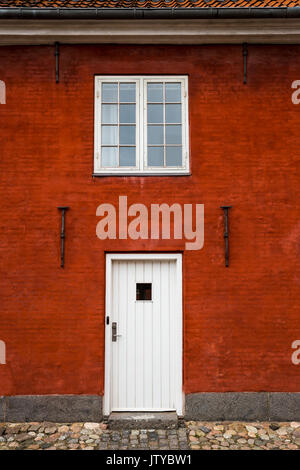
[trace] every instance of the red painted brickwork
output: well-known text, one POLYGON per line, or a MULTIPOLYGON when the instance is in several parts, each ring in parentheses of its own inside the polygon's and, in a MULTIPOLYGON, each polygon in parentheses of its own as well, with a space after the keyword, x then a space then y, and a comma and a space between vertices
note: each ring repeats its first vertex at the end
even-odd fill
POLYGON ((291 99, 291 82, 300 78, 300 46, 249 46, 248 69, 248 84, 243 86, 241 46, 100 46, 62 46, 60 60, 61 84, 55 84, 54 47, 1 47, 0 52, 0 77, 7 85, 7 105, 0 105, 1 199, 0 211, 1 231, 1 289, 0 338, 7 344, 7 365, 0 365, 0 394, 102 394, 104 373, 105 251, 184 250, 182 241, 100 241, 96 236, 96 207, 103 202, 117 203, 119 194, 128 195, 128 203, 205 203, 205 246, 200 252, 184 251, 184 392, 215 391, 300 391, 300 368, 291 363, 291 341, 300 338, 300 232, 299 209, 300 190, 299 165, 300 136, 299 132, 300 106, 293 105, 291 99), (115 177, 93 178, 93 112, 94 74, 189 74, 189 97, 192 176, 179 177, 115 177), (230 215, 230 269, 224 268, 223 216, 219 206, 227 203, 233 205, 230 215), (66 220, 66 265, 63 271, 59 266, 60 205, 70 205, 66 220))

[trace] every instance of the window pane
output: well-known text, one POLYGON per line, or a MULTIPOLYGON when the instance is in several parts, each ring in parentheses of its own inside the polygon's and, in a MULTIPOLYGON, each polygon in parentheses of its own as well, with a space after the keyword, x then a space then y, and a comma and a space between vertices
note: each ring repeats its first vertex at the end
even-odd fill
POLYGON ((120 107, 120 123, 135 123, 135 108, 136 108, 135 104, 131 105, 132 104, 124 105, 126 104, 121 104, 120 107))
POLYGON ((147 141, 148 139, 148 144, 151 145, 164 144, 164 137, 163 126, 155 126, 152 125, 148 126, 148 136, 147 141))
POLYGON ((181 105, 179 104, 166 104, 166 123, 181 123, 181 105))
POLYGON ((134 83, 120 83, 120 102, 135 102, 136 100, 136 84, 134 83))
POLYGON ((120 129, 120 145, 135 145, 136 137, 136 127, 134 126, 122 126, 121 124, 120 129))
POLYGON ((148 147, 148 166, 156 166, 163 167, 164 165, 164 148, 162 147, 148 147))
POLYGON ((152 300, 152 284, 150 283, 137 283, 136 286, 136 300, 152 300))
POLYGON ((167 147, 166 150, 166 165, 169 166, 182 166, 182 147, 167 147))
POLYGON ((163 105, 161 104, 155 104, 153 105, 148 105, 148 123, 162 123, 163 121, 163 105))
POLYGON ((102 156, 101 154, 102 160, 102 167, 117 167, 118 165, 118 148, 116 147, 102 147, 102 156))
POLYGON ((118 84, 116 83, 102 83, 102 102, 117 102, 118 100, 118 84))
POLYGON ((161 83, 148 83, 147 86, 147 98, 148 102, 163 102, 163 84, 161 83))
POLYGON ((131 166, 135 167, 136 165, 135 147, 120 147, 120 167, 125 166, 131 166))
POLYGON ((181 84, 179 83, 167 83, 165 84, 166 102, 181 102, 181 84))
POLYGON ((166 144, 181 144, 182 142, 182 133, 181 126, 175 125, 167 125, 166 128, 166 144))
POLYGON ((102 123, 108 123, 112 124, 117 123, 117 115, 118 117, 117 105, 102 105, 102 123))
POLYGON ((118 127, 116 126, 102 126, 102 145, 117 145, 118 143, 118 127))

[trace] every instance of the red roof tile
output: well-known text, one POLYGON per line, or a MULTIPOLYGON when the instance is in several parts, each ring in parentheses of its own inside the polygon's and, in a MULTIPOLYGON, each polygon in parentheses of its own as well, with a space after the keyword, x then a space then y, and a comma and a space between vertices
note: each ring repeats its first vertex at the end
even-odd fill
POLYGON ((300 0, 0 0, 0 8, 17 8, 21 7, 40 8, 209 8, 213 7, 222 8, 265 8, 291 7, 300 6, 300 0))

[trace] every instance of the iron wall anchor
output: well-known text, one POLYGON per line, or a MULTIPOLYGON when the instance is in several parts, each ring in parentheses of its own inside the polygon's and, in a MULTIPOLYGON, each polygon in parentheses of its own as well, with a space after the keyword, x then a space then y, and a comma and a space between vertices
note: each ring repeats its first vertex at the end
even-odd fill
POLYGON ((58 208, 61 212, 62 216, 61 223, 61 232, 60 236, 61 240, 61 265, 60 265, 63 269, 64 265, 64 250, 65 232, 65 212, 70 208, 66 206, 59 206, 58 208))
POLYGON ((232 209, 232 206, 223 206, 219 207, 224 211, 224 224, 225 230, 224 230, 225 250, 225 266, 228 267, 229 267, 229 221, 228 212, 231 207, 232 209))

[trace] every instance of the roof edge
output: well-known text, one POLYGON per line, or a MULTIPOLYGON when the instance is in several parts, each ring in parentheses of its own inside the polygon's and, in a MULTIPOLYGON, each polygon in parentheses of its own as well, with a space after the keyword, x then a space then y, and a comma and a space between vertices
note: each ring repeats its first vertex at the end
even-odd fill
POLYGON ((27 7, 21 8, 0 8, 0 20, 12 19, 29 20, 87 20, 91 19, 95 20, 116 19, 184 19, 250 19, 283 18, 300 18, 300 5, 299 7, 253 8, 154 8, 31 8, 27 7))

